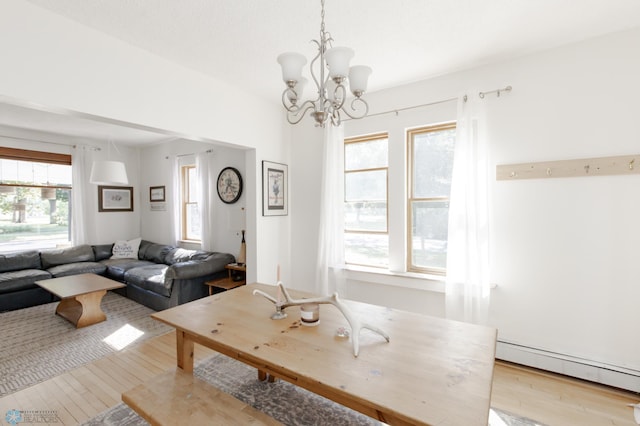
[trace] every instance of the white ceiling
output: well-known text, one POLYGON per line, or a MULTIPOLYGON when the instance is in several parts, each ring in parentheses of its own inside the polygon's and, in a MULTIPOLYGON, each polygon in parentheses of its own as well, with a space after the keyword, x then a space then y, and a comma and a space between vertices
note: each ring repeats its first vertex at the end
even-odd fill
MULTIPOLYGON (((353 63, 370 65, 373 69, 369 88, 373 91, 507 59, 614 32, 640 27, 640 0, 326 0, 326 28, 335 39, 334 44, 352 47, 356 53, 353 63)), ((314 54, 314 45, 309 41, 318 38, 320 23, 320 0, 28 0, 27 1, 183 65, 222 80, 226 80, 253 93, 278 103, 284 87, 275 57, 285 51, 299 51, 310 60, 314 54)))

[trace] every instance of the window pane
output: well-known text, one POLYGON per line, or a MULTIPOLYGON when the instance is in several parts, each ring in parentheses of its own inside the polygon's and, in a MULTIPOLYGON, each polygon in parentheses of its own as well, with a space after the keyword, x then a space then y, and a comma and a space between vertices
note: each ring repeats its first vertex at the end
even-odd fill
POLYGON ((387 232, 387 202, 347 202, 345 205, 345 229, 351 231, 370 231, 387 232))
POLYGON ((345 144, 345 171, 359 169, 369 169, 374 168, 387 167, 388 163, 388 138, 379 139, 360 142, 349 143, 345 144))
POLYGON ((201 240, 200 217, 199 212, 198 205, 194 203, 191 203, 186 206, 186 239, 191 240, 201 240))
POLYGON ((449 202, 428 201, 412 202, 412 233, 411 237, 412 259, 412 265, 424 268, 446 268, 446 257, 448 230, 448 220, 449 202))
POLYGON ((387 170, 376 170, 378 171, 354 172, 345 174, 345 197, 347 201, 386 201, 387 187, 387 170))
POLYGON ((388 236, 385 234, 361 234, 345 233, 345 259, 346 263, 355 264, 378 267, 388 267, 388 262, 389 251, 388 236))
POLYGON ((3 159, 0 159, 0 182, 5 183, 16 183, 34 185, 71 186, 72 178, 71 166, 55 164, 3 159))
POLYGON ((448 197, 450 193, 455 137, 455 129, 447 129, 449 130, 433 131, 414 135, 413 151, 414 179, 414 198, 448 197))
POLYGON ((197 202, 197 191, 196 186, 197 188, 196 168, 191 166, 188 170, 188 187, 187 202, 197 202))
POLYGON ((12 186, 1 186, 0 191, 0 251, 13 251, 17 250, 54 248, 70 244, 70 189, 40 188, 12 186))

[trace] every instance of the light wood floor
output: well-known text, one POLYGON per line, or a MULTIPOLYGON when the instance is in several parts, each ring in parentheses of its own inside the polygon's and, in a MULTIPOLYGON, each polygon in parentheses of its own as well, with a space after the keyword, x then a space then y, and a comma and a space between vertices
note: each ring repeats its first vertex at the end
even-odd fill
MULTIPOLYGON (((175 367, 175 333, 169 333, 146 341, 127 349, 0 399, 0 424, 5 425, 5 413, 11 409, 38 411, 55 411, 61 421, 51 425, 76 425, 119 403, 122 392, 162 372, 175 367)), ((626 404, 640 402, 640 395, 613 389, 505 363, 497 362, 495 372, 492 399, 492 406, 507 411, 532 418, 549 425, 578 425, 583 426, 622 425, 634 426, 632 411, 626 404)), ((214 353, 196 344, 196 361, 214 353)), ((23 426, 29 423, 19 423, 23 426)))

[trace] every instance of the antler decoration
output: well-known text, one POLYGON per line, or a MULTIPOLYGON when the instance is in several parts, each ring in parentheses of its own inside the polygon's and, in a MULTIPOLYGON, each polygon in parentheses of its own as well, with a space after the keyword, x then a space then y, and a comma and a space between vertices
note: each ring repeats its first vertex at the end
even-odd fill
POLYGON ((375 332, 383 336, 388 343, 391 339, 386 333, 377 327, 366 322, 360 321, 339 298, 337 292, 330 296, 302 299, 293 299, 280 281, 277 285, 284 296, 284 301, 279 300, 260 290, 254 290, 253 295, 259 294, 272 302, 276 306, 276 310, 280 311, 288 307, 312 303, 323 304, 331 304, 337 307, 345 317, 352 329, 353 344, 354 356, 357 357, 359 353, 359 335, 361 330, 365 328, 375 332))

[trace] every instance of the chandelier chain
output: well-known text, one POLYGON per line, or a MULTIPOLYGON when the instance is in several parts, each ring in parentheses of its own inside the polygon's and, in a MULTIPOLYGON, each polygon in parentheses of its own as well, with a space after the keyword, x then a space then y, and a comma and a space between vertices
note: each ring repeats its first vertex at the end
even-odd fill
POLYGON ((325 0, 321 0, 321 34, 324 34, 325 32, 325 0))

